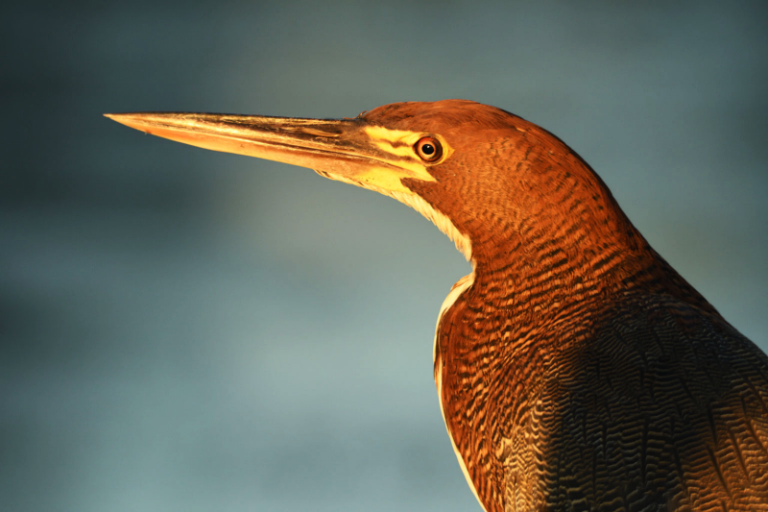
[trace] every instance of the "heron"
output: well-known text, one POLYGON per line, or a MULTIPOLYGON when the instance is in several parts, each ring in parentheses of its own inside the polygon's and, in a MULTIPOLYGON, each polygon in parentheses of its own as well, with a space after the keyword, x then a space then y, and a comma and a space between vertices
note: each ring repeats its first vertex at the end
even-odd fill
POLYGON ((203 148, 279 161, 316 170, 319 175, 390 196, 421 213, 445 233, 472 264, 472 273, 457 281, 440 309, 434 343, 434 375, 441 410, 453 449, 472 492, 486 512, 534 511, 743 511, 768 510, 768 356, 739 332, 650 246, 619 206, 606 185, 584 160, 555 135, 505 110, 463 99, 432 102, 407 102, 381 106, 354 118, 322 119, 191 113, 145 113, 107 114, 113 120, 144 132, 203 148))

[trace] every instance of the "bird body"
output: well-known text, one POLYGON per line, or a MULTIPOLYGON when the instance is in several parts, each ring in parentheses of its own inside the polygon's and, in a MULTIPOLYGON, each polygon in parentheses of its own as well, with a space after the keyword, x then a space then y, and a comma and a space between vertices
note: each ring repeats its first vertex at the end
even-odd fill
POLYGON ((121 114, 111 118, 146 132, 203 147, 272 159, 314 168, 321 175, 386 194, 420 211, 450 237, 473 264, 473 272, 456 284, 440 311, 434 345, 434 374, 446 427, 467 481, 486 512, 549 510, 553 511, 768 510, 768 357, 726 322, 716 310, 657 254, 626 217, 603 182, 581 158, 554 135, 501 109, 461 100, 385 105, 352 119, 316 120, 209 114, 121 114))
POLYGON ((602 293, 567 306, 544 307, 533 323, 523 304, 504 306, 487 301, 489 294, 504 287, 478 276, 443 315, 437 333, 435 375, 445 420, 472 486, 487 510, 768 510, 768 464, 764 354, 725 322, 667 293, 632 292, 602 293))

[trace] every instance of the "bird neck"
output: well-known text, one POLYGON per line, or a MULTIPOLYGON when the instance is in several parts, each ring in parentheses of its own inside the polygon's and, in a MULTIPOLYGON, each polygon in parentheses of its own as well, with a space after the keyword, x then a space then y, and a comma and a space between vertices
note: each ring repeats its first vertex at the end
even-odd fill
POLYGON ((644 271, 654 266, 653 258, 636 243, 596 231, 594 224, 573 219, 569 225, 557 226, 547 222, 536 222, 522 228, 508 225, 492 236, 475 236, 472 240, 472 253, 475 264, 475 285, 504 290, 509 297, 529 308, 545 310, 564 302, 583 301, 587 296, 600 294, 611 288, 618 288, 621 283, 637 284, 644 271))
POLYGON ((555 314, 567 306, 615 294, 624 294, 636 292, 671 295, 719 317, 713 307, 657 254, 621 210, 606 187, 601 184, 600 193, 593 196, 598 198, 591 208, 574 209, 570 203, 553 204, 529 218, 494 222, 475 226, 472 238, 472 253, 475 266, 475 289, 484 288, 484 295, 506 306, 517 305, 520 312, 551 312, 555 314))

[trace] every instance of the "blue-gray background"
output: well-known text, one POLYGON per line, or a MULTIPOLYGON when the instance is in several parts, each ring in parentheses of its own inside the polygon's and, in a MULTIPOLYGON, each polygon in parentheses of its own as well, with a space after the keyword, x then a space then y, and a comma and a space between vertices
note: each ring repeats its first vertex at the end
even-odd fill
POLYGON ((0 21, 2 109, 0 200, 0 511, 99 511, 480 510, 462 477, 444 430, 432 380, 432 336, 438 309, 453 282, 471 270, 449 241, 418 214, 386 197, 323 179, 308 170, 196 149, 140 134, 100 117, 103 112, 158 110, 202 111, 341 118, 393 101, 468 98, 506 108, 555 132, 591 163, 650 242, 736 326, 765 350, 768 346, 768 145, 768 17, 760 2, 508 2, 81 2, 3 6, 0 21))

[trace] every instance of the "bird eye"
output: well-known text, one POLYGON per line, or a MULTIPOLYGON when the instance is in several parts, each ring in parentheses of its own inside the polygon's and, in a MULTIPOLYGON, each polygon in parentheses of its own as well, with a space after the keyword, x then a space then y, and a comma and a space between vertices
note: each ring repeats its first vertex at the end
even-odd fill
POLYGON ((434 137, 423 137, 415 144, 414 149, 415 151, 421 159, 427 162, 433 162, 439 159, 442 153, 442 149, 439 142, 434 137))

